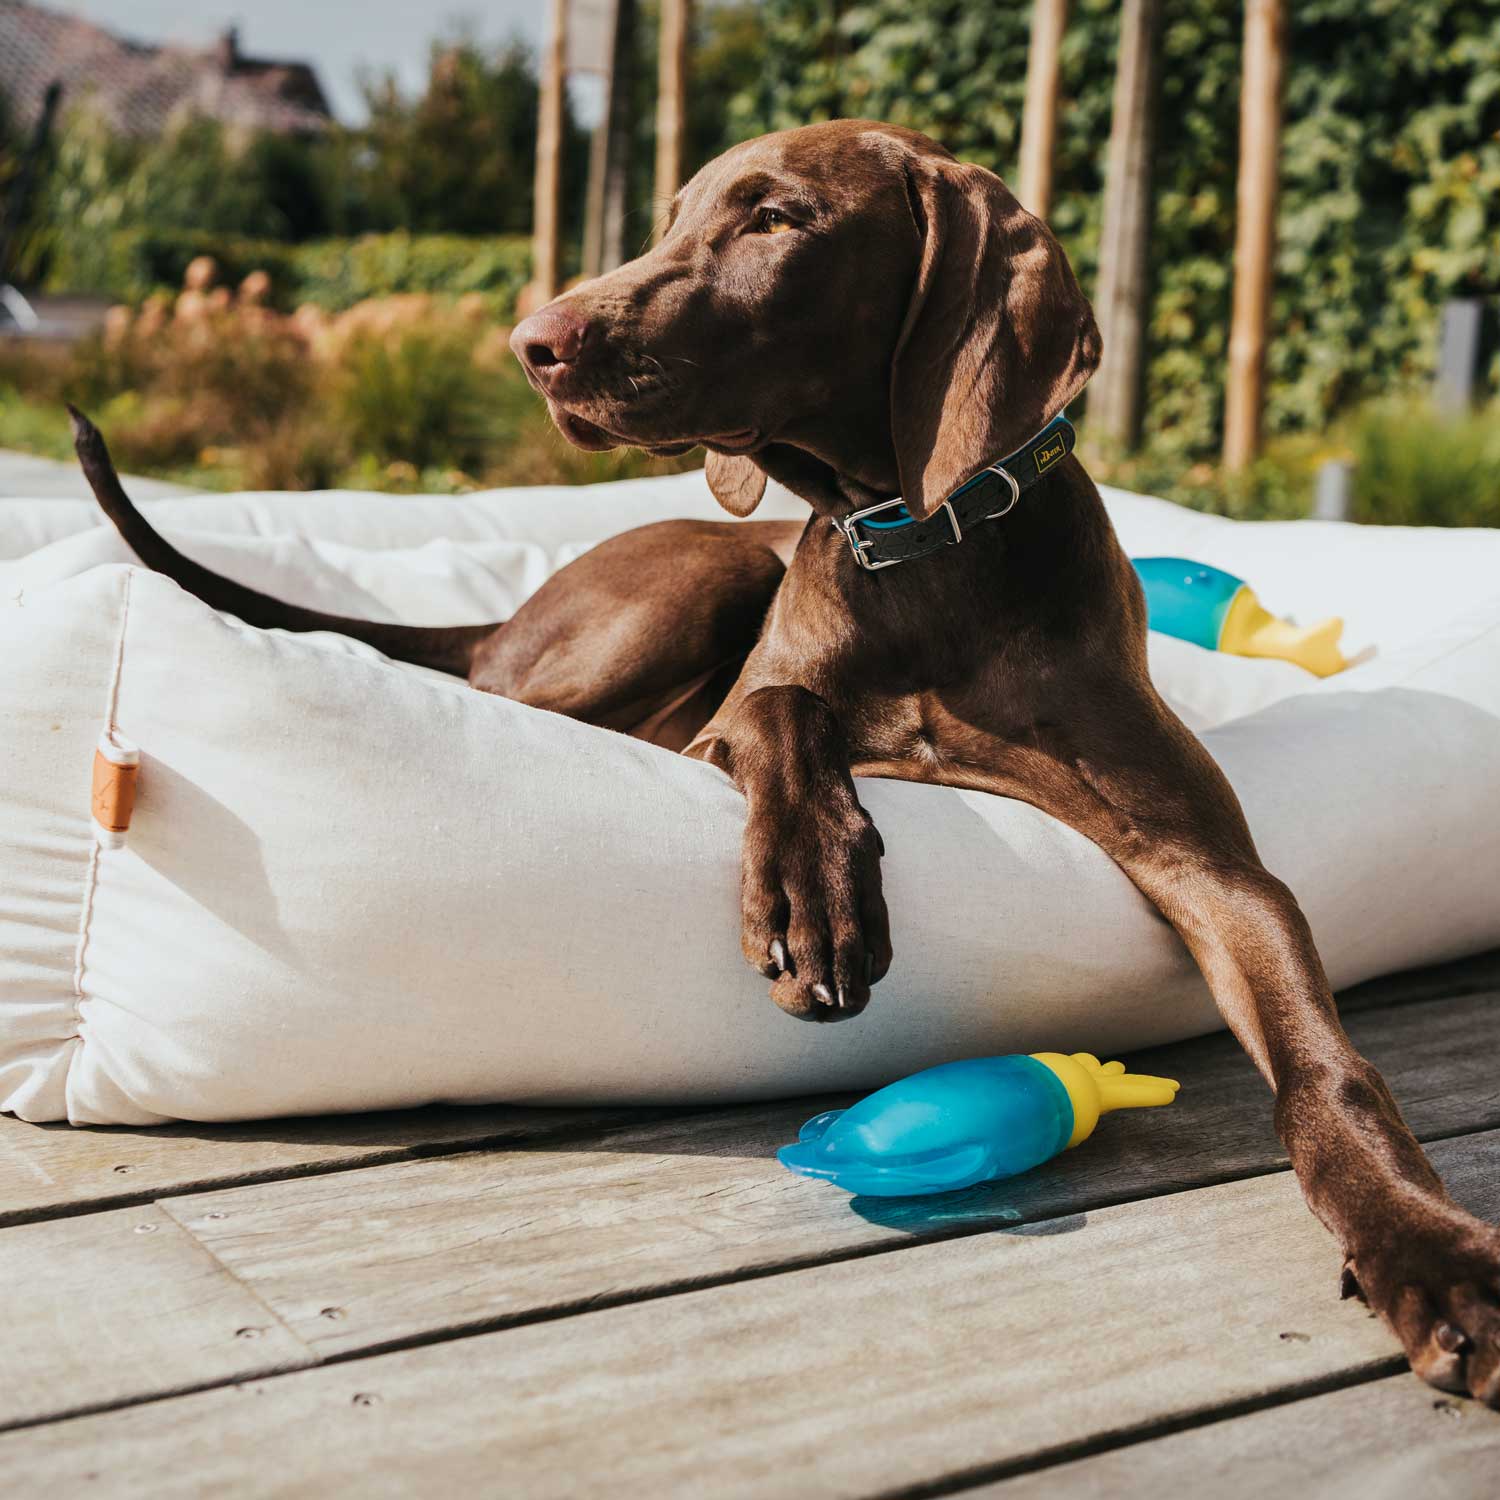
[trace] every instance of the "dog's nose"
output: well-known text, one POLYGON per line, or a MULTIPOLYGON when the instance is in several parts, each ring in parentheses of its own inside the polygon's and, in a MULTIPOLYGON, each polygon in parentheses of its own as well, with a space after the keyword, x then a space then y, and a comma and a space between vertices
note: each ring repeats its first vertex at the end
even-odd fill
POLYGON ((525 319, 514 328, 510 341, 511 348, 528 370, 542 378, 578 360, 589 338, 590 324, 585 318, 565 305, 554 304, 525 319))

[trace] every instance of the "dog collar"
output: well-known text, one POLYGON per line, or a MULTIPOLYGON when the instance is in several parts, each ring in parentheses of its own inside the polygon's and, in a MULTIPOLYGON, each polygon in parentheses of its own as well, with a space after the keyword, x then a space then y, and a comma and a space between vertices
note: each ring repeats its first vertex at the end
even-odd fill
POLYGON ((965 532, 973 526, 1006 515, 1027 490, 1075 449, 1076 432, 1062 413, 1018 451, 993 464, 950 494, 930 517, 921 522, 911 515, 900 498, 880 502, 846 516, 832 518, 832 525, 845 536, 861 569, 875 571, 925 556, 962 541, 965 532))

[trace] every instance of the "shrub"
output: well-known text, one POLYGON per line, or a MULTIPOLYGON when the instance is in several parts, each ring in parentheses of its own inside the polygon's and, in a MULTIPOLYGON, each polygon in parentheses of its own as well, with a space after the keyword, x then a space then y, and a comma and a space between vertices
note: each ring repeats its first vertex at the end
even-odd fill
POLYGON ((1089 471, 1098 482, 1168 499, 1195 509, 1238 519, 1299 519, 1311 511, 1318 466, 1331 453, 1327 440, 1315 435, 1297 434, 1271 440, 1262 456, 1244 470, 1233 474, 1207 462, 1185 463, 1175 443, 1156 443, 1127 458, 1094 456, 1089 459, 1089 471))
POLYGON ((167 229, 131 229, 93 236, 72 236, 60 241, 51 255, 46 285, 49 290, 99 293, 125 303, 138 304, 155 292, 174 292, 182 286, 188 264, 200 255, 212 255, 225 279, 236 283, 257 268, 267 270, 277 288, 293 286, 293 247, 270 240, 248 239, 208 232, 167 229))
POLYGON ((530 274, 530 241, 520 236, 409 235, 403 232, 293 245, 195 231, 132 229, 94 237, 75 237, 60 243, 52 258, 47 284, 53 290, 94 291, 136 305, 155 292, 173 292, 181 286, 188 264, 200 255, 213 256, 224 279, 235 284, 256 269, 270 274, 275 304, 286 309, 307 302, 337 312, 369 298, 412 292, 482 293, 491 298, 496 316, 509 317, 530 274))
POLYGON ((68 349, 0 340, 0 443, 67 458, 71 450, 61 403, 73 399, 100 421, 122 466, 207 488, 315 488, 337 484, 399 492, 469 490, 484 484, 577 483, 692 467, 695 457, 659 461, 627 450, 597 455, 573 449, 557 434, 506 346, 506 335, 477 295, 446 303, 420 293, 373 299, 337 314, 305 306, 291 316, 201 284, 174 298, 153 296, 138 313, 114 310, 101 338, 68 349))
POLYGON ((343 310, 365 299, 401 293, 487 294, 499 316, 511 317, 518 295, 530 277, 530 241, 524 236, 411 235, 399 232, 348 239, 314 242, 294 249, 290 258, 287 289, 280 297, 281 302, 309 302, 330 310, 343 310))
POLYGON ((1459 419, 1442 419, 1423 404, 1387 402, 1377 403, 1359 413, 1352 424, 1351 445, 1355 462, 1353 519, 1386 524, 1500 526, 1500 404, 1459 419))
POLYGON ((473 361, 473 339, 465 330, 426 324, 379 333, 366 331, 355 335, 343 353, 336 383, 336 413, 354 448, 386 463, 401 461, 422 469, 441 463, 467 469, 481 465, 488 444, 489 390, 493 382, 473 361))

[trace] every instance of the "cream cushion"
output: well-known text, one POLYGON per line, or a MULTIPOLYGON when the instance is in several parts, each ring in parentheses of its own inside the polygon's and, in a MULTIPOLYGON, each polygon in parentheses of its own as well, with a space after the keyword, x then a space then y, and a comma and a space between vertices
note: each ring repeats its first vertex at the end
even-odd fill
MULTIPOLYGON (((205 1120, 450 1102, 716 1102, 873 1084, 945 1057, 1048 1048, 1127 1049, 1212 1029, 1216 1012, 1182 946, 1108 859, 1080 836, 1019 802, 941 788, 868 781, 860 791, 882 831, 898 960, 865 1016, 838 1027, 809 1027, 778 1012, 737 951, 739 797, 717 770, 607 732, 486 696, 335 637, 259 632, 213 612, 163 578, 126 565, 128 552, 85 503, 0 501, 0 844, 0 1107, 29 1119, 105 1123, 205 1120), (111 723, 142 748, 139 804, 124 848, 98 849, 88 809, 93 745, 111 723)), ((1305 619, 1339 611, 1371 659, 1324 683, 1285 663, 1244 661, 1153 636, 1156 681, 1231 775, 1267 863, 1299 892, 1335 985, 1500 944, 1500 534, 1226 522, 1137 496, 1106 496, 1128 551, 1187 555, 1246 576, 1270 608, 1305 619)), ((718 516, 699 474, 575 490, 508 491, 455 499, 351 495, 210 497, 151 503, 154 522, 205 563, 303 604, 370 617, 432 623, 505 617, 560 564, 610 533, 666 515, 718 516)), ((790 497, 773 494, 759 514, 806 514, 790 497)))

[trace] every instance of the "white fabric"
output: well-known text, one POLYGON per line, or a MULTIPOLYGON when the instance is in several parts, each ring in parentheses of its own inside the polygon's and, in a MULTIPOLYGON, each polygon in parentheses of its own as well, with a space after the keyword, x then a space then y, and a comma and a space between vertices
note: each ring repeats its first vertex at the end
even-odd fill
MULTIPOLYGON (((625 738, 481 695, 338 638, 259 632, 213 613, 163 578, 123 565, 127 551, 82 503, 0 502, 0 844, 0 1107, 30 1119, 101 1123, 234 1118, 450 1101, 582 1102, 719 1101, 873 1084, 948 1056, 1045 1048, 1130 1049, 1214 1027, 1213 1006, 1182 947, 1106 857, 1081 837, 1021 803, 943 788, 870 781, 860 791, 882 831, 898 961, 857 1022, 813 1027, 778 1012, 737 951, 739 797, 716 770, 625 738), (92 748, 110 720, 143 750, 139 803, 124 849, 96 853, 88 807, 92 748)), ((1233 523, 1113 492, 1107 501, 1129 552, 1187 555, 1246 576, 1269 607, 1307 620, 1341 611, 1375 658, 1324 683, 1285 663, 1244 661, 1153 636, 1153 675, 1231 775, 1267 863, 1299 892, 1335 985, 1500 943, 1500 533, 1233 523)), ((594 540, 662 515, 717 515, 699 475, 580 489, 513 491, 455 499, 339 495, 212 497, 151 503, 151 518, 202 561, 295 601, 350 614, 429 623, 504 617, 556 567, 594 540)), ((791 497, 772 495, 760 515, 802 513, 791 497)))

